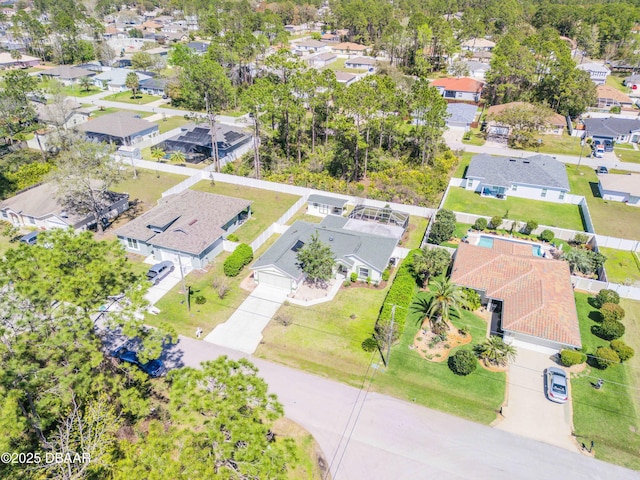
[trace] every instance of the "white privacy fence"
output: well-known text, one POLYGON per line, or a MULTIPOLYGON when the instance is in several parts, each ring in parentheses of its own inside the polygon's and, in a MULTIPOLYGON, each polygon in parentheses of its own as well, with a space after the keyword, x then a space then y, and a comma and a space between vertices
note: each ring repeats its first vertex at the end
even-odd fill
POLYGON ((595 294, 604 289, 608 289, 616 291, 621 296, 619 297, 635 300, 640 300, 640 288, 632 286, 623 285, 609 282, 605 282, 576 276, 571 276, 572 283, 575 289, 584 291, 595 294))

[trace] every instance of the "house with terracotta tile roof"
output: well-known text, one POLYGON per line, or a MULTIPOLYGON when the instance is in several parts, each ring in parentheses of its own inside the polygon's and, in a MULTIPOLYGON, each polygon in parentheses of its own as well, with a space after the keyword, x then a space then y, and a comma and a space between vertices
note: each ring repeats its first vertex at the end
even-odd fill
POLYGON ((503 240, 488 237, 489 242, 482 242, 485 246, 461 243, 456 252, 451 277, 453 283, 476 290, 481 296, 482 304, 490 304, 498 323, 491 328, 500 331, 508 343, 539 347, 555 350, 581 347, 580 329, 568 262, 544 258, 536 255, 536 246, 529 243, 503 240))
POLYGON ((612 107, 620 107, 624 109, 633 109, 633 102, 629 96, 622 92, 608 85, 599 85, 596 87, 597 93, 597 108, 608 109, 612 107))
POLYGON ((346 55, 362 55, 371 49, 371 47, 351 42, 342 42, 331 47, 333 52, 337 54, 346 55))
POLYGON ((430 84, 435 87, 447 101, 463 101, 477 103, 479 102, 483 89, 484 83, 475 79, 467 77, 460 77, 458 78, 442 78, 435 80, 430 84))

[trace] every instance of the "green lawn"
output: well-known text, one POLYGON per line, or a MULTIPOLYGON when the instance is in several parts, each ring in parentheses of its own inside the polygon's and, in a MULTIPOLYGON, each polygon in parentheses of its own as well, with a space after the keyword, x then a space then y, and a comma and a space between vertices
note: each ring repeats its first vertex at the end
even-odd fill
MULTIPOLYGON (((389 369, 377 373, 374 386, 376 390, 478 422, 488 424, 495 420, 497 412, 504 399, 506 377, 505 373, 490 372, 479 366, 475 372, 465 378, 452 373, 446 362, 432 362, 424 359, 414 350, 409 348, 420 326, 420 315, 410 312, 406 321, 405 330, 398 344, 392 348, 389 369)), ((455 327, 460 328, 467 326, 472 337, 472 343, 458 348, 469 349, 475 344, 480 343, 486 339, 487 325, 485 321, 470 312, 464 311, 462 319, 453 321, 455 327)), ((424 296, 426 292, 420 292, 417 296, 424 296)), ((456 348, 449 353, 455 353, 456 348)))
POLYGON ((345 62, 350 59, 345 58, 338 58, 337 60, 322 68, 325 69, 329 69, 335 71, 341 71, 351 73, 362 73, 367 71, 363 69, 350 69, 345 67, 345 62))
POLYGON ((92 86, 88 91, 79 85, 71 85, 69 86, 62 86, 61 92, 68 96, 83 97, 91 96, 101 92, 102 89, 92 86))
MULTIPOLYGON (((453 234, 453 238, 460 239, 464 238, 468 234, 468 230, 472 228, 472 224, 456 223, 456 227, 453 234)), ((442 246, 454 248, 458 248, 458 243, 450 242, 444 242, 442 246)))
POLYGON ((322 217, 306 214, 307 206, 305 205, 297 212, 293 216, 285 225, 291 225, 299 220, 311 223, 320 223, 323 219, 322 217))
POLYGON ((486 143, 486 139, 484 135, 480 131, 480 127, 469 130, 471 136, 469 140, 466 140, 464 136, 461 142, 468 145, 481 146, 486 143))
POLYGON ((132 96, 132 91, 126 91, 124 92, 120 92, 104 97, 103 100, 108 101, 112 101, 130 104, 147 104, 161 99, 161 97, 140 93, 137 94, 135 99, 132 96))
POLYGON ((134 111, 130 110, 123 109, 111 107, 106 107, 102 109, 98 109, 91 111, 90 116, 92 118, 100 117, 101 116, 122 111, 126 111, 138 115, 143 118, 153 115, 153 112, 134 111))
POLYGON ((606 84, 628 95, 632 91, 628 87, 624 86, 622 82, 626 76, 626 75, 609 74, 606 80, 606 84))
POLYGON ((293 321, 287 328, 273 319, 265 329, 263 342, 256 351, 257 356, 339 380, 354 386, 360 386, 373 355, 362 350, 360 343, 371 335, 381 306, 386 294, 387 289, 364 288, 352 286, 340 289, 333 301, 310 307, 303 307, 291 304, 282 306, 276 315, 288 315, 293 321))
POLYGON ((468 152, 465 152, 460 155, 458 165, 453 175, 454 178, 464 178, 467 169, 473 156, 477 154, 468 152))
POLYGON ((142 209, 146 211, 156 205, 159 198, 161 198, 161 193, 176 185, 189 177, 180 175, 153 171, 141 169, 137 169, 137 178, 133 178, 132 172, 128 170, 127 179, 113 187, 113 191, 129 193, 131 201, 138 200, 142 203, 142 209))
POLYGON ((589 150, 587 146, 583 149, 580 143, 580 138, 571 136, 566 133, 560 136, 558 135, 540 135, 537 137, 543 140, 542 144, 538 147, 537 145, 532 147, 526 148, 526 150, 547 154, 558 154, 579 156, 582 150, 585 156, 589 150))
MULTIPOLYGON (((250 292, 241 288, 240 284, 251 272, 246 268, 236 277, 225 277, 223 270, 224 260, 230 255, 228 251, 219 255, 203 270, 193 271, 187 275, 185 282, 191 293, 191 309, 187 309, 186 299, 180 283, 170 291, 155 305, 161 312, 156 315, 146 314, 145 322, 153 326, 169 325, 176 330, 178 334, 195 337, 195 332, 198 327, 202 328, 205 336, 218 325, 226 321, 248 296, 250 292), (220 299, 218 293, 213 287, 213 281, 217 278, 224 278, 228 283, 229 289, 224 298, 220 299), (204 296, 207 301, 203 304, 196 304, 194 298, 198 296, 204 296)), ((254 258, 258 258, 280 235, 274 235, 254 253, 254 258)))
MULTIPOLYGON (((640 152, 632 149, 625 148, 615 147, 614 152, 621 162, 640 163, 640 152)), ((620 167, 623 168, 623 166, 620 167)))
POLYGON ((640 281, 640 270, 634 256, 633 252, 601 247, 600 252, 607 257, 605 268, 608 280, 611 282, 628 285, 638 284, 640 281))
POLYGON ((427 218, 414 216, 410 216, 408 227, 401 241, 401 245, 406 248, 411 249, 419 248, 423 239, 429 221, 427 218))
MULTIPOLYGON (((637 354, 628 364, 616 365, 604 370, 599 370, 589 366, 582 372, 571 375, 571 390, 575 433, 579 442, 589 445, 594 440, 596 458, 638 470, 640 466, 640 436, 636 432, 640 430, 640 423, 637 412, 638 393, 638 370, 640 365, 637 354), (594 390, 593 385, 601 377, 605 382, 602 390, 594 390)), ((588 304, 589 295, 578 292, 575 295, 580 324, 582 341, 587 353, 594 353, 597 347, 609 343, 591 334, 591 327, 596 324, 597 311, 588 304)), ((640 302, 622 301, 621 303, 627 312, 624 322, 628 329, 622 340, 636 349, 640 349, 640 302)))
POLYGON ((492 217, 497 215, 503 216, 508 212, 508 219, 523 221, 534 220, 541 225, 554 226, 561 228, 577 230, 584 230, 578 205, 573 205, 510 197, 504 200, 482 197, 478 194, 458 187, 451 187, 445 203, 445 208, 460 212, 464 212, 492 217))
POLYGON ((262 232, 283 215, 300 197, 293 195, 266 190, 218 182, 213 185, 207 181, 202 181, 192 187, 192 189, 218 194, 250 200, 253 202, 251 206, 252 210, 251 218, 235 232, 240 242, 249 243, 259 236, 262 232))
POLYGON ((579 167, 570 164, 567 169, 572 194, 585 196, 588 205, 591 218, 596 232, 609 236, 623 238, 640 240, 640 209, 626 205, 620 202, 606 201, 600 198, 598 190, 598 181, 594 169, 587 167, 579 167))
POLYGON ((171 117, 167 117, 161 120, 155 121, 159 126, 160 135, 161 134, 174 129, 191 122, 182 116, 173 116, 171 117))

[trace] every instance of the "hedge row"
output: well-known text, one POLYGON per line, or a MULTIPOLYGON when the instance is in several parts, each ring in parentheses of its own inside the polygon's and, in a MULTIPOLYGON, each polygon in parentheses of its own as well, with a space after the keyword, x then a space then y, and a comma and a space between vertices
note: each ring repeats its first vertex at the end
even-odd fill
POLYGON ((390 324, 392 315, 392 306, 396 304, 394 331, 394 341, 398 339, 400 335, 403 331, 408 310, 417 288, 416 280, 411 272, 412 260, 415 254, 420 253, 419 249, 411 251, 399 267, 395 278, 386 296, 376 324, 376 332, 379 334, 385 331, 385 327, 390 324))
POLYGON ((233 253, 225 260, 223 267, 224 274, 229 277, 237 276, 241 271, 245 265, 249 264, 253 259, 253 249, 248 245, 243 243, 237 246, 233 253))

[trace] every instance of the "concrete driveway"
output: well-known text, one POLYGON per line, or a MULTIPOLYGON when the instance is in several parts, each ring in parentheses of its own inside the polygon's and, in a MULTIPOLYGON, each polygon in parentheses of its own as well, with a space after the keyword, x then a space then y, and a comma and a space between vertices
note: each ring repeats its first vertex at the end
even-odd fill
MULTIPOLYGON (((570 450, 575 452, 579 451, 578 445, 571 435, 572 431, 572 414, 570 402, 563 404, 558 404, 547 400, 544 389, 544 369, 553 366, 558 366, 548 354, 519 347, 516 362, 509 366, 506 405, 502 408, 504 419, 496 425, 496 428, 570 450)), ((571 394, 571 386, 568 393, 571 394)))
POLYGON ((205 341, 242 352, 252 354, 256 350, 262 339, 262 331, 283 303, 287 297, 287 291, 265 285, 258 285, 255 289, 236 310, 226 322, 218 326, 205 337, 205 341))
POLYGON ((157 284, 149 288, 148 292, 145 295, 145 299, 151 304, 149 305, 153 305, 158 301, 168 292, 174 287, 181 281, 181 277, 179 267, 176 267, 171 273, 157 284))

